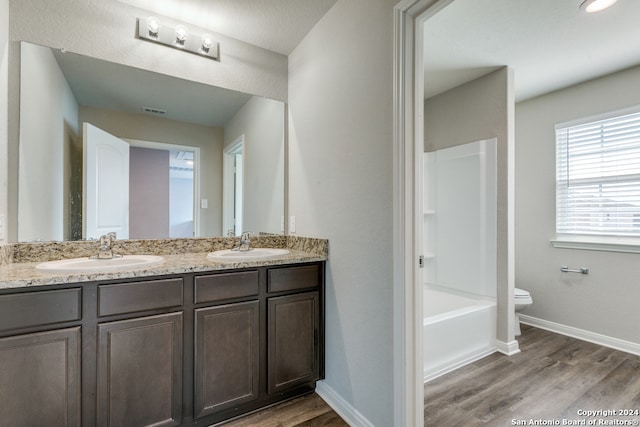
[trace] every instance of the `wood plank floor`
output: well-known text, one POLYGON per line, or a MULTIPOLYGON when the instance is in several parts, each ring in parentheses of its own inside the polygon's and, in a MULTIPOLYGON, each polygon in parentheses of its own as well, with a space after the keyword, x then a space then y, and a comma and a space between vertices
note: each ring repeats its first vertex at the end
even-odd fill
MULTIPOLYGON (((457 426, 465 427, 482 426, 496 427, 518 425, 531 425, 530 420, 548 420, 561 426, 564 420, 574 420, 587 423, 606 417, 589 417, 579 414, 579 410, 612 410, 629 409, 640 410, 640 357, 532 327, 522 324, 522 335, 519 340, 521 353, 510 357, 496 353, 425 384, 425 400, 424 411, 426 427, 457 426)), ((609 416, 607 420, 640 421, 640 416, 609 416)))
POLYGON ((325 426, 348 427, 348 424, 339 417, 317 394, 313 393, 272 407, 248 416, 223 424, 223 427, 247 427, 251 426, 270 427, 314 427, 325 426))

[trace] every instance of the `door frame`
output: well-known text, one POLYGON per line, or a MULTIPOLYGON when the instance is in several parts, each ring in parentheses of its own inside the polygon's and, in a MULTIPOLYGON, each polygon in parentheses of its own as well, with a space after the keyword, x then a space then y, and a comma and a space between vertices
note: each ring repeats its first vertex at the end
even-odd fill
POLYGON ((402 0, 394 8, 393 91, 393 207, 393 312, 394 360, 393 364, 394 380, 394 426, 424 426, 423 408, 424 402, 422 328, 422 272, 419 266, 419 259, 422 252, 422 215, 418 215, 422 202, 422 160, 424 127, 423 23, 454 0, 402 0))
POLYGON ((194 173, 193 178, 194 182, 193 203, 193 227, 194 237, 201 237, 200 222, 201 217, 199 204, 201 187, 200 178, 200 160, 201 158, 200 147, 166 143, 134 139, 122 138, 124 140, 128 142, 133 147, 153 149, 168 151, 190 151, 194 152, 194 173))
MULTIPOLYGON (((235 186, 234 182, 235 168, 235 156, 237 151, 242 150, 242 164, 240 168, 241 185, 244 185, 244 178, 245 148, 244 134, 242 134, 231 143, 223 149, 223 198, 222 209, 223 213, 222 228, 222 235, 226 237, 228 230, 233 229, 238 237, 243 232, 242 227, 242 220, 240 223, 240 227, 236 227, 238 224, 233 214, 238 204, 235 198, 235 186)), ((242 202, 240 204, 241 216, 242 214, 242 202)))

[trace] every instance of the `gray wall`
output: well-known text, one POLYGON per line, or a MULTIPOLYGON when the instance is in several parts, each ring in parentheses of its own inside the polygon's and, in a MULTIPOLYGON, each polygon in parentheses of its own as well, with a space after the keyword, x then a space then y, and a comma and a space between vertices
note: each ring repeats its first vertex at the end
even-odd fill
POLYGON ((8 60, 9 36, 8 32, 9 24, 9 0, 0 0, 0 219, 2 223, 3 230, 0 234, 0 244, 6 241, 7 229, 7 191, 8 163, 7 159, 8 155, 8 60))
POLYGON ((640 105, 640 66, 632 69, 517 104, 516 111, 516 285, 530 291, 535 303, 523 313, 533 317, 640 344, 640 313, 638 309, 640 266, 638 254, 631 254, 585 250, 556 249, 549 243, 555 234, 555 124, 632 106, 640 105), (559 272, 562 265, 590 268, 590 275, 568 274, 559 272))
POLYGON ((513 154, 513 78, 511 70, 505 67, 490 74, 431 98, 425 102, 425 151, 431 151, 495 137, 497 141, 497 286, 498 318, 497 339, 506 345, 513 342, 514 337, 512 311, 513 313, 513 243, 509 238, 509 227, 514 225, 508 204, 513 202, 509 186, 509 156, 513 154))
POLYGON ((375 426, 393 426, 393 361, 392 282, 393 240, 392 236, 393 80, 393 10, 396 0, 339 0, 289 57, 289 213, 296 216, 297 234, 326 237, 330 242, 330 255, 327 270, 326 333, 326 385, 375 426))
POLYGON ((28 45, 23 47, 21 54, 23 80, 20 91, 23 102, 20 109, 21 123, 20 137, 24 142, 20 145, 19 168, 19 177, 21 181, 19 204, 20 220, 18 233, 22 241, 47 240, 63 240, 71 238, 69 224, 71 160, 71 150, 78 136, 78 106, 72 92, 51 51, 36 45, 28 45))
MULTIPOLYGON (((17 150, 19 138, 19 40, 57 48, 64 48, 68 51, 200 82, 285 101, 287 100, 287 57, 222 35, 214 34, 221 46, 221 61, 215 61, 135 39, 136 18, 148 16, 148 12, 117 1, 22 0, 10 0, 9 5, 9 38, 8 143, 5 148, 1 143, 2 155, 8 157, 6 176, 0 176, 0 181, 6 180, 7 189, 5 196, 0 199, 0 207, 5 206, 7 210, 7 225, 10 241, 17 240, 17 150)), ((171 25, 171 17, 162 19, 171 25)), ((0 184, 0 197, 4 188, 0 184)), ((6 9, 6 0, 1 1, 6 9)), ((8 15, 2 13, 3 20, 8 15)), ((0 99, 5 104, 5 99, 0 99)))
POLYGON ((227 147, 244 134, 244 164, 243 225, 244 230, 256 233, 262 232, 281 233, 281 217, 284 213, 284 138, 285 112, 284 103, 260 97, 252 97, 224 127, 224 146, 227 147))
POLYGON ((169 180, 169 151, 135 147, 130 147, 129 154, 129 239, 144 239, 165 238, 169 237, 169 215, 170 211, 169 198, 170 193, 169 180))

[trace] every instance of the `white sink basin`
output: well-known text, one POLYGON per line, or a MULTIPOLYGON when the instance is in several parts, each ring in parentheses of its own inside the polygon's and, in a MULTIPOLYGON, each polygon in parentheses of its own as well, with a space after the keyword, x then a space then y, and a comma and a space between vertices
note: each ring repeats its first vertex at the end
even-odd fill
POLYGON ((125 255, 121 257, 110 259, 79 258, 62 260, 45 262, 37 264, 35 268, 42 271, 61 273, 89 273, 111 271, 116 271, 154 266, 161 264, 164 260, 163 256, 145 255, 125 255))
POLYGON ((239 262, 275 258, 288 254, 289 250, 285 249, 271 248, 253 248, 247 251, 241 251, 229 249, 212 252, 207 255, 207 259, 216 261, 239 262))

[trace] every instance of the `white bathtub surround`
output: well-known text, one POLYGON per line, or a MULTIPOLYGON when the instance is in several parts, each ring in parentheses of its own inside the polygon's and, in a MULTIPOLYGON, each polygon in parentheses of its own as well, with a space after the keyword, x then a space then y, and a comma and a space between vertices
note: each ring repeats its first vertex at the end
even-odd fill
POLYGON ((425 265, 423 293, 423 313, 424 381, 428 381, 492 353, 497 350, 497 223, 496 138, 440 149, 424 155, 424 238, 425 265))
POLYGON ((423 345, 424 381, 426 382, 497 351, 496 340, 496 317, 497 313, 495 298, 475 295, 431 285, 423 285, 423 307, 424 311, 423 328, 423 345))

